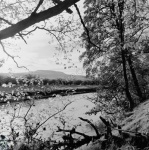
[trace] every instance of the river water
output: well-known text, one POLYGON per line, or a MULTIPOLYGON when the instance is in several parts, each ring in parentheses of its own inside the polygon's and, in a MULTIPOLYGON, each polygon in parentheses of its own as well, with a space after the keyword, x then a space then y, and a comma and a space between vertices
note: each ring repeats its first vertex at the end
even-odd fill
POLYGON ((25 125, 27 126, 31 126, 32 128, 36 128, 36 126, 42 124, 37 131, 38 135, 36 135, 38 138, 41 137, 45 139, 49 137, 52 137, 56 139, 60 138, 60 133, 54 132, 58 129, 57 126, 62 127, 60 128, 71 129, 75 126, 77 131, 79 131, 88 134, 94 134, 92 130, 86 126, 86 123, 81 121, 78 117, 82 117, 90 120, 93 122, 95 122, 99 120, 99 115, 93 116, 89 116, 85 114, 87 111, 94 107, 94 104, 88 99, 93 98, 97 95, 94 93, 89 93, 87 94, 83 94, 66 96, 64 97, 58 96, 54 98, 43 99, 34 101, 26 102, 18 102, 1 106, 0 107, 0 130, 1 134, 9 136, 12 132, 12 128, 13 128, 13 132, 18 133, 19 131, 19 137, 23 136, 25 132, 25 125), (66 104, 68 106, 65 108, 66 104))

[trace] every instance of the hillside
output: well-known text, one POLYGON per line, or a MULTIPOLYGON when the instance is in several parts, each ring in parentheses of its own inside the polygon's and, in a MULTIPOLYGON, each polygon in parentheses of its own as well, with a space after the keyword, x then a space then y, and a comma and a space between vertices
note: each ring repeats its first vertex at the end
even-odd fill
POLYGON ((135 130, 137 129, 138 132, 144 133, 149 132, 149 100, 148 100, 144 102, 140 104, 140 105, 136 107, 130 116, 123 120, 121 125, 122 125, 124 130, 136 131, 135 130))
MULTIPOLYGON (((119 124, 122 126, 122 131, 129 131, 126 133, 129 133, 130 130, 130 136, 132 133, 132 136, 136 134, 135 133, 136 131, 147 137, 149 132, 149 100, 147 100, 139 105, 135 108, 134 109, 131 113, 127 113, 125 116, 127 117, 119 124)), ((97 142, 92 143, 92 141, 90 144, 82 146, 80 149, 76 149, 79 150, 99 150, 99 143, 97 142)), ((132 146, 128 144, 127 144, 122 147, 118 149, 121 150, 148 150, 149 148, 149 147, 148 147, 144 149, 138 149, 134 147, 136 146, 132 146)), ((118 131, 116 129, 113 133, 114 135, 118 135, 118 131)), ((110 150, 112 149, 107 149, 110 150)))
MULTIPOLYGON (((66 74, 62 72, 58 71, 46 70, 36 70, 38 71, 34 71, 23 73, 15 73, 13 74, 15 77, 24 76, 28 74, 39 76, 39 77, 43 78, 52 79, 50 80, 55 79, 63 79, 70 80, 68 79, 72 80, 74 79, 75 80, 84 80, 88 79, 84 76, 80 75, 72 75, 66 74)), ((7 73, 0 73, 0 75, 5 76, 9 76, 9 74, 7 73)))

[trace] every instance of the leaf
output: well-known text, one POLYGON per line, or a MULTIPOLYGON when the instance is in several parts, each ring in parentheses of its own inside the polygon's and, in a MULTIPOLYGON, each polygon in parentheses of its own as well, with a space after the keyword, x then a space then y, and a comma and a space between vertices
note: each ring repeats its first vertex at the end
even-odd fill
POLYGON ((44 127, 43 130, 46 131, 46 127, 44 127))

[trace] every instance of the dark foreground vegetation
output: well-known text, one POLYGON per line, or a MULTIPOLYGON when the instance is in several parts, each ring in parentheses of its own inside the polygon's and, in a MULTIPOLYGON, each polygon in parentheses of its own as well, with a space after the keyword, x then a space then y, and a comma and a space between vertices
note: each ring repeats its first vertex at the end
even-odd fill
MULTIPOLYGON (((80 120, 90 125, 96 134, 96 135, 92 136, 85 133, 83 133, 79 131, 78 132, 76 128, 68 129, 64 129, 58 126, 56 132, 59 133, 63 133, 63 135, 59 141, 54 140, 50 139, 46 140, 37 140, 34 136, 33 130, 29 130, 28 136, 26 137, 29 143, 29 144, 22 143, 20 147, 20 150, 33 150, 31 149, 40 150, 60 150, 62 149, 67 150, 71 150, 76 149, 84 145, 88 145, 90 143, 98 144, 98 147, 95 148, 100 150, 146 150, 149 146, 149 136, 147 132, 147 134, 143 134, 140 132, 136 130, 136 131, 123 130, 120 125, 119 125, 115 123, 111 120, 109 121, 104 118, 104 117, 100 116, 99 120, 101 120, 103 124, 102 128, 100 128, 100 132, 98 129, 90 120, 79 117, 80 120), (74 138, 74 135, 76 135, 82 138, 74 138), (117 133, 113 133, 113 130, 117 131, 117 133)), ((34 129, 34 130, 38 129, 38 125, 36 129, 34 129)), ((44 131, 47 128, 43 128, 44 131)), ((3 139, 5 139, 5 136, 3 136, 3 139)), ((95 150, 93 147, 92 148, 95 150)))
MULTIPOLYGON (((143 134, 137 131, 137 130, 133 132, 131 131, 126 130, 122 130, 121 126, 116 124, 111 121, 108 121, 104 118, 100 116, 100 118, 102 122, 105 126, 106 131, 101 133, 100 134, 96 127, 92 122, 87 119, 82 118, 80 117, 81 120, 88 123, 94 130, 96 134, 95 136, 90 136, 86 134, 79 132, 76 131, 75 128, 74 128, 70 130, 62 129, 58 127, 57 133, 58 132, 63 132, 68 133, 62 137, 63 141, 57 143, 53 143, 51 146, 47 144, 46 146, 53 149, 61 149, 63 146, 66 149, 72 150, 78 148, 83 145, 85 144, 89 144, 90 142, 94 142, 98 143, 98 149, 101 150, 116 150, 120 148, 125 145, 124 149, 134 149, 134 148, 143 150, 144 148, 148 148, 149 144, 149 135, 147 134, 143 134), (83 138, 79 140, 74 138, 73 137, 74 134, 81 135, 83 138), (112 132, 113 130, 117 130, 118 132, 117 134, 113 134, 112 132), (129 142, 129 146, 127 145, 129 142)), ((102 128, 101 132, 103 130, 102 128)))

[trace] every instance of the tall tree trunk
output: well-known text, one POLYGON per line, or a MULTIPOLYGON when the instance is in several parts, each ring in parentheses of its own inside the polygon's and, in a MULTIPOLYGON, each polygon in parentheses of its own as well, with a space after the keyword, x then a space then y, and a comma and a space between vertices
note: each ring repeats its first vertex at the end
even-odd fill
POLYGON ((130 110, 133 110, 134 106, 134 102, 131 96, 129 89, 129 84, 127 75, 126 66, 125 52, 126 51, 122 48, 124 47, 121 47, 121 56, 122 58, 123 72, 125 84, 125 90, 126 96, 130 104, 130 110))
POLYGON ((134 102, 131 96, 129 89, 129 84, 127 75, 126 64, 126 50, 124 48, 124 32, 125 30, 123 21, 123 17, 124 3, 125 3, 124 0, 120 0, 118 1, 119 13, 119 17, 120 18, 116 19, 117 29, 119 30, 119 34, 121 50, 122 63, 123 67, 123 72, 125 84, 125 90, 126 96, 130 104, 130 110, 133 110, 134 106, 134 102))
POLYGON ((135 70, 133 66, 132 57, 130 53, 128 56, 127 62, 128 61, 129 66, 133 80, 135 88, 140 99, 140 101, 141 103, 144 99, 141 89, 139 85, 139 83, 136 75, 135 70))

